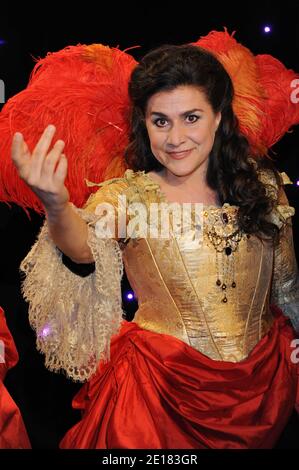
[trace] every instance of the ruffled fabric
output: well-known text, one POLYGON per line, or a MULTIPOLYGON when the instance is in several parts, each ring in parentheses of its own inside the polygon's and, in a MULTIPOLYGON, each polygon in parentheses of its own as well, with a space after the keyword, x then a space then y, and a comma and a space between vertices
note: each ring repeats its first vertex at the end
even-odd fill
MULTIPOLYGON (((268 220, 276 225, 280 229, 288 222, 290 217, 294 216, 295 210, 292 206, 288 205, 285 200, 281 204, 280 197, 280 189, 277 182, 273 171, 269 170, 259 170, 258 172, 259 178, 265 186, 267 195, 271 198, 274 202, 273 208, 271 212, 268 216, 268 220)), ((283 185, 292 184, 292 182, 286 173, 282 172, 280 175, 283 185)))
POLYGON ((95 214, 77 208, 72 206, 88 224, 88 244, 92 252, 95 262, 95 273, 83 278, 71 272, 62 262, 62 254, 54 244, 49 234, 47 220, 43 225, 37 241, 21 264, 20 269, 26 276, 22 284, 22 292, 24 297, 29 303, 29 321, 37 335, 37 347, 45 356, 46 367, 53 371, 63 370, 70 378, 76 381, 84 381, 90 378, 95 371, 100 359, 109 360, 110 342, 112 336, 118 333, 122 319, 121 279, 123 274, 123 267, 121 251, 117 241, 113 239, 101 239, 97 237, 95 227, 97 218, 95 214))
POLYGON ((272 210, 270 219, 280 230, 286 224, 289 218, 295 215, 295 210, 292 206, 284 205, 278 205, 272 210))
MULTIPOLYGON (((295 330, 299 337, 299 276, 294 247, 291 220, 286 218, 281 229, 280 228, 279 241, 274 252, 274 265, 272 285, 271 296, 271 301, 282 309, 285 315, 289 317, 295 330)), ((286 217, 288 205, 284 213, 280 213, 280 217, 286 217)))
MULTIPOLYGON (((291 216, 295 215, 295 209, 289 205, 285 193, 280 190, 273 172, 269 171, 262 171, 260 174, 261 181, 265 184, 268 195, 275 201, 274 207, 268 217, 268 220, 275 224, 280 229, 278 243, 275 247, 274 254, 274 264, 271 295, 271 302, 281 308, 285 315, 289 317, 296 332, 299 336, 299 275, 294 246, 291 216)), ((283 185, 292 184, 292 182, 286 173, 284 172, 280 174, 283 185)))
POLYGON ((8 370, 16 365, 18 361, 18 353, 10 332, 7 327, 3 309, 0 307, 0 383, 0 449, 30 449, 31 447, 30 443, 21 414, 19 409, 4 385, 3 381, 8 370))
POLYGON ((134 449, 138 448, 165 449, 245 449, 273 447, 292 412, 295 403, 298 380, 297 366, 290 361, 293 332, 279 310, 273 307, 273 314, 279 315, 270 331, 258 344, 246 360, 236 363, 213 360, 174 337, 145 330, 134 323, 124 323, 120 335, 113 340, 110 365, 100 364, 98 371, 89 383, 85 384, 74 399, 73 406, 82 410, 83 414, 81 421, 71 428, 61 442, 60 447, 71 449, 111 449, 115 448, 134 449))

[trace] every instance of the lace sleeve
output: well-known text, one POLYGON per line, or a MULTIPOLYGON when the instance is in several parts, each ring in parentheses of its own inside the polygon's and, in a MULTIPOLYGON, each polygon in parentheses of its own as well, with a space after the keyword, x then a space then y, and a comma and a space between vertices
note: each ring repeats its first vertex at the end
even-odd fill
MULTIPOLYGON (((121 280, 123 273, 122 253, 117 239, 98 237, 95 228, 98 217, 87 202, 85 209, 74 208, 88 225, 88 244, 93 254, 95 262, 95 271, 86 277, 81 277, 70 271, 62 262, 62 254, 52 241, 48 229, 47 220, 43 226, 37 240, 20 266, 20 270, 24 273, 25 277, 22 282, 22 292, 24 297, 29 303, 29 320, 31 325, 36 332, 38 350, 45 354, 45 364, 52 371, 64 370, 69 377, 76 381, 86 381, 96 370, 99 360, 104 359, 109 361, 110 342, 112 335, 118 333, 123 317, 121 291, 121 280)), ((96 198, 94 194, 91 199, 94 204, 96 198)))
MULTIPOLYGON (((283 189, 281 188, 277 195, 277 205, 272 215, 272 221, 280 227, 279 240, 274 252, 274 264, 271 295, 271 302, 280 307, 285 315, 289 317, 295 330, 299 333, 299 287, 298 268, 296 260, 293 239, 292 222, 291 217, 295 212, 294 208, 289 205, 288 200, 283 189)), ((284 185, 290 182, 285 174, 282 174, 284 185)))

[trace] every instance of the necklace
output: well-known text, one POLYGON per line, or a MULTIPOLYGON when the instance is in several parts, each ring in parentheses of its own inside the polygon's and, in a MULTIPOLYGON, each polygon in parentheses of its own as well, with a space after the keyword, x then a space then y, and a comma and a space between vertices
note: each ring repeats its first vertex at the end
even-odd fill
POLYGON ((210 210, 204 212, 204 231, 209 241, 213 246, 216 252, 216 266, 217 274, 216 285, 219 289, 221 294, 221 300, 224 304, 228 302, 228 290, 237 288, 237 283, 235 277, 235 253, 238 249, 239 243, 243 236, 243 232, 237 225, 236 215, 237 207, 225 204, 220 208, 210 208, 210 210))

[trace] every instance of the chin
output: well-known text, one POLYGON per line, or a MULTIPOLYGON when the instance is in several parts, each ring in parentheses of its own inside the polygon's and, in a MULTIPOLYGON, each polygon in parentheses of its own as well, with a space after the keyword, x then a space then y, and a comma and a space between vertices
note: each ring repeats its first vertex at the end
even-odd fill
POLYGON ((179 167, 176 165, 170 165, 166 168, 176 176, 188 176, 188 175, 193 173, 196 169, 197 168, 187 166, 186 163, 184 166, 183 164, 179 167))

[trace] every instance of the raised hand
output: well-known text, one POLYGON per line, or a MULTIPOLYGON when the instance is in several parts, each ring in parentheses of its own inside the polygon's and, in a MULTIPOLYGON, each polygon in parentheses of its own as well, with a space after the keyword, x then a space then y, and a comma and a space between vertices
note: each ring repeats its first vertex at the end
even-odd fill
POLYGON ((54 125, 49 125, 44 131, 40 139, 31 154, 25 141, 22 134, 18 132, 14 134, 12 145, 11 154, 13 162, 17 169, 20 177, 34 192, 41 201, 47 210, 52 211, 63 209, 67 204, 69 200, 69 193, 64 183, 67 173, 67 161, 66 156, 62 153, 65 145, 64 141, 58 139, 50 150, 50 148, 56 129, 54 125))

